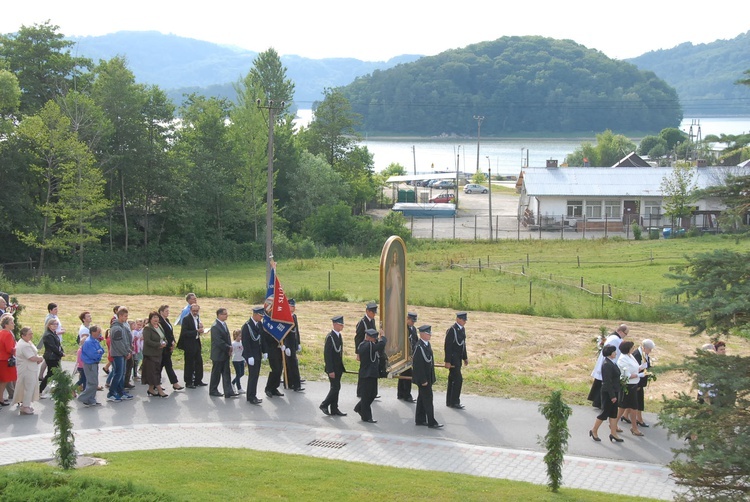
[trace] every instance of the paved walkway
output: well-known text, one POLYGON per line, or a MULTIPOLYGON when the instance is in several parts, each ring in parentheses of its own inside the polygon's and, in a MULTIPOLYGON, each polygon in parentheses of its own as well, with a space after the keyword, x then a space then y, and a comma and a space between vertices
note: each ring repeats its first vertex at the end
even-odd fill
MULTIPOLYGON (((546 466, 543 461, 544 452, 536 441, 546 433, 546 422, 538 411, 538 404, 524 401, 470 396, 464 397, 465 411, 443 407, 445 393, 435 392, 436 417, 446 427, 436 430, 414 426, 414 405, 395 399, 395 388, 381 386, 381 398, 374 403, 373 411, 377 424, 362 423, 352 410, 356 402, 354 384, 348 381, 341 389, 341 409, 350 414, 345 417, 326 417, 316 408, 327 391, 327 382, 307 382, 304 393, 287 392, 285 397, 265 398, 261 406, 251 405, 244 400, 209 397, 207 387, 173 393, 166 399, 146 397, 145 387, 138 385, 132 401, 87 408, 73 402, 71 411, 79 454, 92 455, 106 452, 140 450, 145 443, 157 448, 190 447, 236 447, 408 468, 441 471, 546 484, 546 466)), ((563 486, 605 491, 671 500, 676 487, 665 464, 672 458, 669 448, 677 445, 659 426, 645 429, 646 437, 639 438, 626 434, 624 444, 593 443, 586 435, 595 417, 594 409, 575 406, 569 425, 572 435, 563 473, 563 486)), ((45 400, 35 403, 37 415, 21 416, 7 406, 0 413, 0 464, 48 459, 53 456, 52 402, 45 400)), ((604 426, 599 435, 607 438, 604 426)), ((655 417, 647 414, 647 420, 655 421, 655 417)))

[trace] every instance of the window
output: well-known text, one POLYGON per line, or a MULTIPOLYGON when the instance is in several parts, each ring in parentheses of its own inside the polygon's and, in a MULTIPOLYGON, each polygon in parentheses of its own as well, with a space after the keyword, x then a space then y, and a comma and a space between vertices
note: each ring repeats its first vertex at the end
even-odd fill
POLYGON ((583 214, 583 200, 568 200, 567 203, 567 217, 581 217, 583 214))
POLYGON ((602 218, 602 200, 586 200, 585 206, 586 210, 586 217, 589 218, 598 219, 602 218))
POLYGON ((618 200, 605 200, 605 214, 607 218, 621 218, 621 202, 618 200))
POLYGON ((656 200, 645 200, 644 203, 644 215, 650 215, 657 216, 661 214, 661 205, 660 201, 656 200))

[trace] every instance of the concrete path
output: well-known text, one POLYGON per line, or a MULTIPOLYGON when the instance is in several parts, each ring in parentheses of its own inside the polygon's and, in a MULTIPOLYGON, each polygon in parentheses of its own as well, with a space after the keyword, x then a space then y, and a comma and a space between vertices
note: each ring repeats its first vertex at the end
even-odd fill
MULTIPOLYGON (((326 417, 317 409, 328 389, 328 382, 307 382, 305 393, 287 392, 284 397, 264 398, 262 406, 251 405, 244 400, 209 397, 207 387, 171 393, 167 399, 146 397, 145 386, 137 384, 132 402, 107 403, 103 392, 98 394, 102 407, 85 408, 76 401, 72 402, 72 415, 76 436, 76 446, 80 454, 91 455, 105 452, 139 450, 145 443, 159 448, 188 447, 238 447, 409 468, 450 472, 546 484, 546 466, 543 461, 544 452, 537 442, 546 432, 547 422, 538 411, 538 403, 467 395, 462 398, 465 410, 445 408, 445 392, 435 392, 436 419, 445 425, 443 430, 414 426, 414 404, 396 400, 396 389, 383 386, 372 410, 377 424, 363 423, 352 410, 356 403, 354 375, 345 375, 340 404, 347 417, 326 417)), ((631 436, 625 426, 624 443, 594 442, 587 435, 597 413, 591 407, 576 407, 568 425, 572 435, 563 472, 563 486, 672 500, 676 487, 665 464, 673 458, 670 448, 680 445, 659 427, 644 428, 645 437, 631 436)), ((0 464, 49 459, 54 455, 52 401, 43 400, 34 404, 36 416, 20 416, 15 409, 6 406, 0 413, 0 464)), ((654 424, 656 417, 646 413, 646 420, 654 424)), ((599 435, 606 440, 607 432, 603 425, 599 435)))

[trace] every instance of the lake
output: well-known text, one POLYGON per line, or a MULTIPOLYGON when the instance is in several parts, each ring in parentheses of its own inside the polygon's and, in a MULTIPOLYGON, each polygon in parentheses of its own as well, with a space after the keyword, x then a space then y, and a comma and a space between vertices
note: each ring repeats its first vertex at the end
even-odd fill
MULTIPOLYGON (((443 138, 381 139, 366 138, 361 142, 374 156, 375 171, 380 172, 392 163, 397 163, 405 167, 408 174, 421 174, 436 171, 455 170, 458 162, 460 171, 472 173, 477 170, 477 142, 475 138, 443 138)), ((548 159, 556 159, 560 165, 567 155, 571 153, 585 141, 595 142, 595 137, 587 139, 480 139, 479 152, 479 169, 485 171, 490 167, 493 173, 501 175, 518 175, 520 169, 525 166, 544 167, 548 159)), ((679 128, 689 134, 692 125, 694 136, 700 131, 701 136, 726 134, 733 135, 750 132, 750 117, 726 117, 718 118, 684 119, 679 128)), ((311 110, 298 110, 298 123, 307 124, 313 116, 311 110)))

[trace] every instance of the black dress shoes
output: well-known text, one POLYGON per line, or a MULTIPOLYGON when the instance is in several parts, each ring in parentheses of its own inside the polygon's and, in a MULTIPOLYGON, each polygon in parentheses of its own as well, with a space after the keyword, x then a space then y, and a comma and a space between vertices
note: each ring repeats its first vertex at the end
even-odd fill
POLYGON ((224 395, 222 393, 214 392, 210 392, 209 395, 213 397, 223 397, 224 395))
POLYGON ((188 389, 196 389, 196 386, 192 384, 186 384, 185 388, 186 387, 188 389))
POLYGON ((254 398, 252 398, 248 400, 248 402, 255 405, 259 405, 262 403, 262 399, 254 398))
POLYGON ((281 397, 282 397, 285 395, 276 389, 275 389, 271 391, 266 391, 266 394, 270 397, 276 396, 281 397))
POLYGON ((422 422, 418 423, 416 423, 416 426, 426 426, 429 424, 422 422))
POLYGON ((460 404, 455 404, 448 406, 455 409, 464 409, 465 407, 464 405, 460 404))
POLYGON ((302 387, 298 387, 293 389, 296 392, 304 392, 305 389, 302 387))
POLYGON ((433 424, 428 425, 428 428, 432 429, 436 429, 444 427, 443 426, 443 424, 437 423, 433 424))
POLYGON ((373 423, 371 424, 377 423, 377 420, 371 419, 362 419, 362 421, 368 423, 373 423))
POLYGON ((207 386, 209 385, 203 382, 196 382, 195 385, 198 386, 207 386))
POLYGON ((347 413, 345 413, 341 411, 338 409, 331 411, 331 415, 338 416, 347 416, 347 413))
POLYGON ((232 393, 230 394, 225 394, 225 396, 224 397, 228 399, 229 398, 237 398, 241 395, 237 393, 232 393))
POLYGON ((324 414, 328 416, 332 414, 328 411, 328 407, 322 404, 319 407, 319 408, 324 414))

